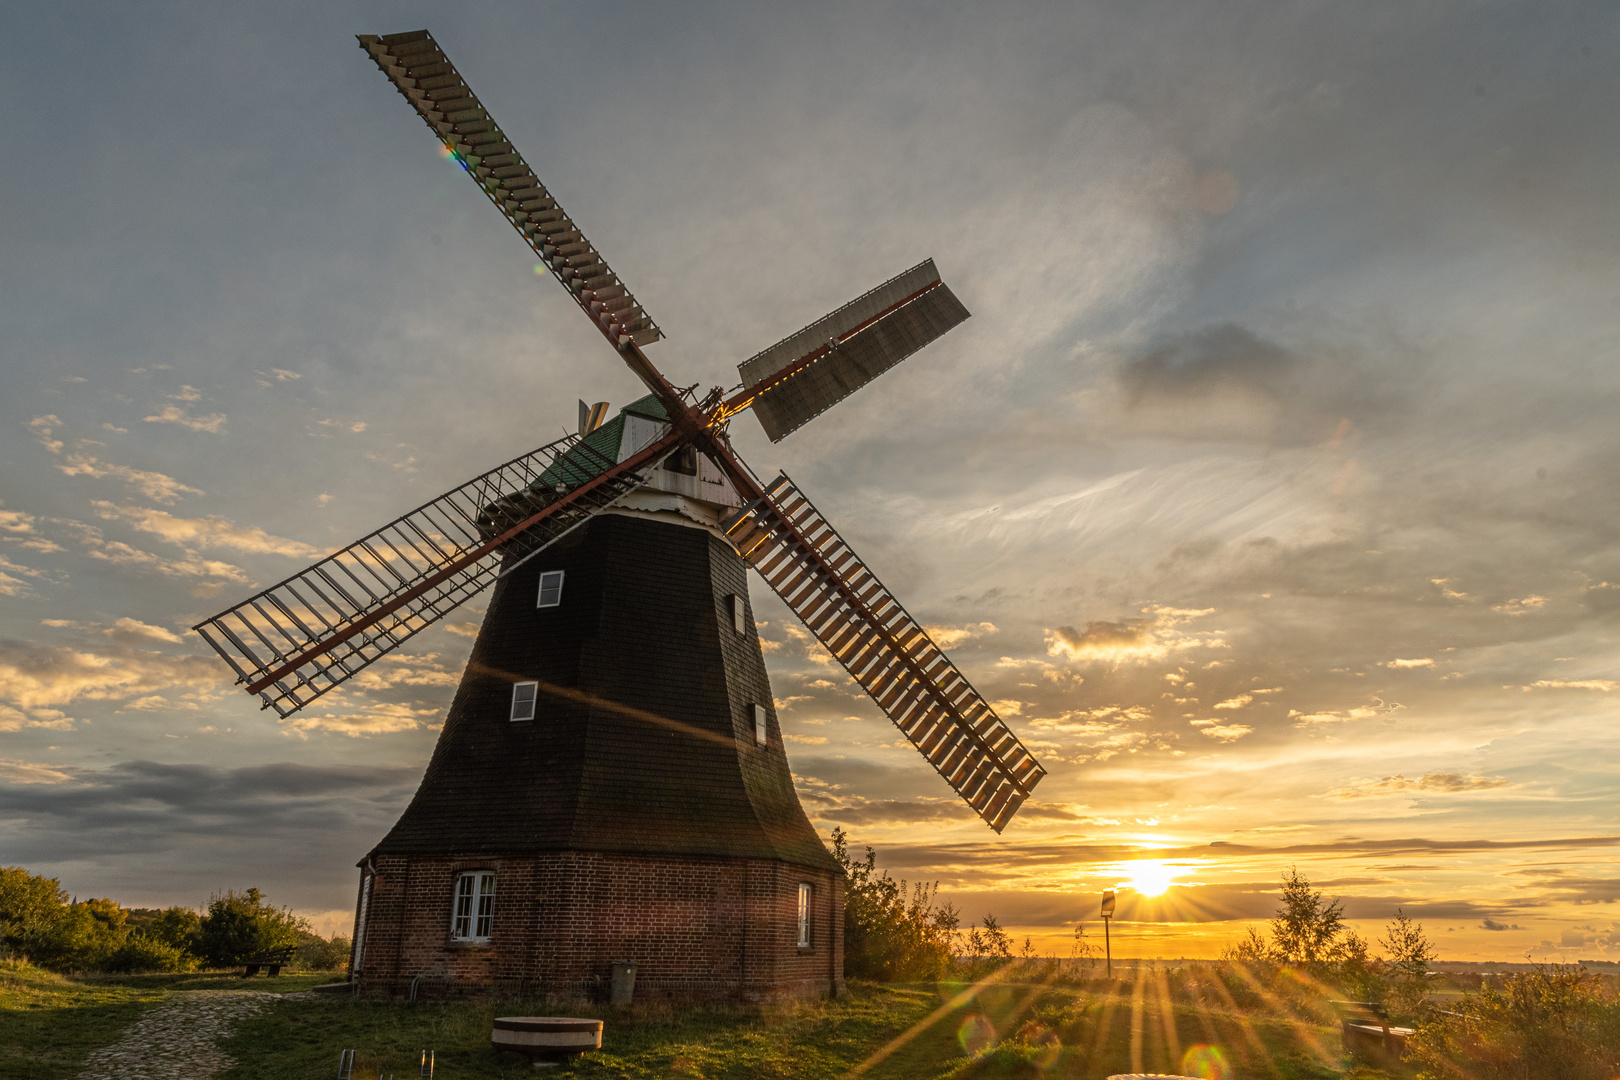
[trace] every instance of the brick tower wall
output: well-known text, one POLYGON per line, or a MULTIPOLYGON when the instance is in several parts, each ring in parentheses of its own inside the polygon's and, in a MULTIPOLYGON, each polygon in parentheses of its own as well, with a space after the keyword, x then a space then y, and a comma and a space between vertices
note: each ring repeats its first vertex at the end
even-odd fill
POLYGON ((364 872, 361 885, 365 915, 363 935, 356 943, 357 981, 363 995, 572 994, 605 998, 614 960, 637 963, 635 999, 682 1002, 826 997, 843 992, 843 876, 773 860, 675 857, 565 851, 510 856, 378 856, 368 889, 364 872), (468 870, 497 873, 493 928, 487 942, 454 941, 450 933, 456 876, 468 870), (810 945, 797 946, 799 883, 812 885, 810 945))

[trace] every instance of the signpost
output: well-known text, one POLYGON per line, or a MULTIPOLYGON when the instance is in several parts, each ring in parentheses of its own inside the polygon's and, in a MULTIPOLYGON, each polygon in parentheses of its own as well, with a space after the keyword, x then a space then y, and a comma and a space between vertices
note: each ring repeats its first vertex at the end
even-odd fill
POLYGON ((1111 945, 1109 937, 1109 924, 1114 913, 1116 904, 1116 895, 1114 890, 1107 890, 1102 893, 1101 916, 1105 925, 1105 954, 1107 961, 1107 974, 1110 979, 1112 975, 1111 962, 1111 945))

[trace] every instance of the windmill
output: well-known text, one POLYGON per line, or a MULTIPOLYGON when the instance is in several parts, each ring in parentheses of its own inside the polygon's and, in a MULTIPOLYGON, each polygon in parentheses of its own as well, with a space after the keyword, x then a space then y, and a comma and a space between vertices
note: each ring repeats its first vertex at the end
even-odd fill
MULTIPOLYGON (((758 573, 970 808, 999 834, 1045 773, 1040 764, 786 473, 764 481, 737 455, 727 435, 730 422, 751 410, 775 443, 970 316, 927 259, 740 364, 740 386, 699 395, 676 388, 642 352, 663 333, 514 148, 431 36, 420 31, 357 40, 650 392, 608 422, 605 405, 581 409, 580 430, 482 474, 195 627, 266 706, 285 718, 348 680, 488 587, 496 591, 421 791, 395 830, 362 866, 354 969, 365 968, 366 939, 380 943, 384 855, 436 852, 435 830, 456 830, 459 867, 506 846, 741 856, 748 844, 687 840, 686 834, 725 827, 725 789, 735 787, 735 818, 763 831, 754 858, 829 873, 829 863, 794 796, 784 758, 755 755, 781 743, 747 599, 743 566, 758 573), (570 825, 510 808, 531 803, 539 775, 558 786, 543 801, 574 806, 570 825), (514 733, 543 706, 579 725, 558 722, 544 740, 514 733), (600 784, 589 777, 603 756, 642 764, 600 784), (617 786, 669 804, 643 813, 617 786), (503 829, 468 821, 481 814, 527 823, 503 829), (640 671, 663 671, 660 687, 641 688, 640 671), (706 693, 716 702, 709 712, 689 706, 706 693), (700 598, 686 583, 704 577, 700 598)), ((450 939, 477 942, 493 892, 494 872, 456 871, 450 939)), ((808 885, 800 885, 795 930, 801 951, 809 934, 808 885)), ((415 917, 404 899, 391 901, 400 935, 415 917)), ((389 971, 407 974, 409 949, 397 946, 389 971)), ((434 970, 452 979, 466 967, 442 958, 434 970)), ((829 902, 827 926, 842 917, 829 902)))

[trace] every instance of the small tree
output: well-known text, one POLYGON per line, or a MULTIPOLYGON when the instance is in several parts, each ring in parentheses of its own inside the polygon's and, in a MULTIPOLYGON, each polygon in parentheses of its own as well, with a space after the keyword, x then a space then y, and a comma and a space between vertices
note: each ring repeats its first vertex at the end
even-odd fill
POLYGON ((1003 928, 993 914, 986 914, 983 921, 985 956, 994 959, 1011 959, 1011 938, 1003 928))
POLYGON ((259 889, 251 888, 240 893, 233 890, 212 896, 207 913, 200 921, 198 941, 202 957, 217 966, 230 966, 242 962, 258 952, 299 944, 299 931, 308 929, 306 922, 285 908, 276 908, 265 904, 259 889))
POLYGON ((1420 925, 1398 908, 1395 916, 1388 925, 1382 943, 1388 951, 1388 1003, 1399 1013, 1409 1015, 1417 1009, 1427 988, 1430 966, 1438 955, 1420 925))
POLYGON ((1308 880, 1293 866, 1283 876, 1282 906, 1271 921, 1272 942, 1271 950, 1278 959, 1286 962, 1312 964, 1339 958, 1340 935, 1344 933, 1342 905, 1339 901, 1324 902, 1321 892, 1311 888, 1308 880))

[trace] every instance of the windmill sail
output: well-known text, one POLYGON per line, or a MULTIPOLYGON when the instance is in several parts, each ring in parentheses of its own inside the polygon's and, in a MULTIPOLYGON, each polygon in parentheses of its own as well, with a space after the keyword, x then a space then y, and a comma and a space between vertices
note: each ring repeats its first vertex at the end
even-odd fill
POLYGON ((426 30, 382 36, 358 35, 358 41, 439 138, 596 323, 616 346, 649 344, 663 337, 659 329, 537 178, 426 30))
POLYGON ((778 441, 971 316, 941 279, 931 258, 875 288, 738 366, 745 389, 732 402, 748 401, 772 442, 778 441))
POLYGON ((248 691, 285 717, 357 673, 494 582, 513 563, 535 553, 647 481, 651 469, 678 441, 668 434, 618 463, 615 450, 575 435, 549 444, 477 477, 278 584, 193 627, 235 670, 248 691))
POLYGON ((923 630, 784 473, 734 518, 727 532, 741 553, 965 801, 999 834, 1046 772, 923 630))

